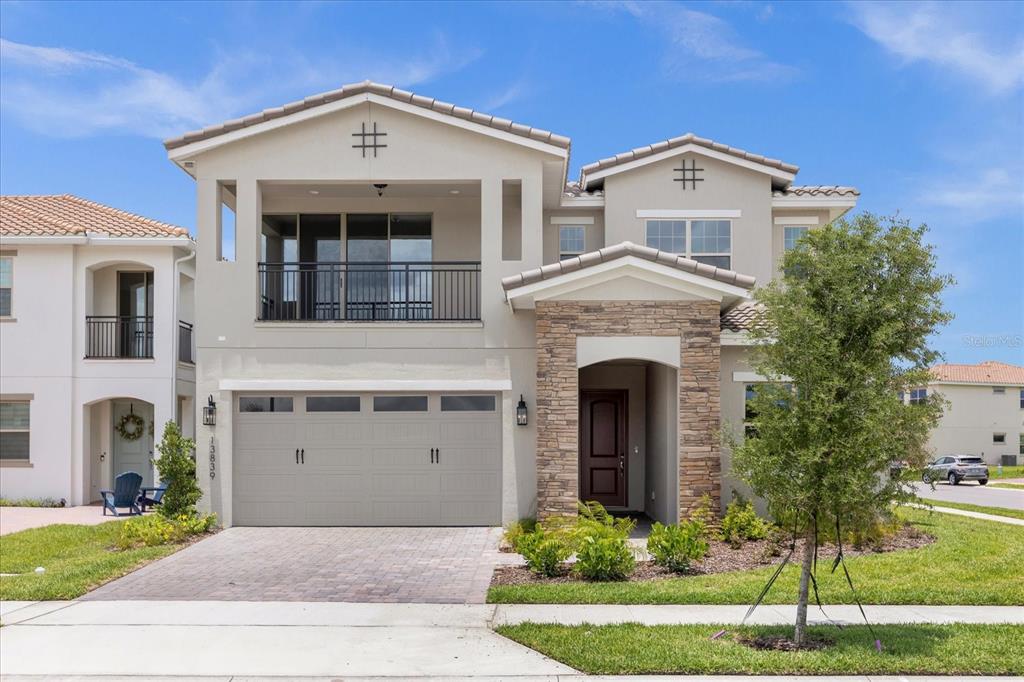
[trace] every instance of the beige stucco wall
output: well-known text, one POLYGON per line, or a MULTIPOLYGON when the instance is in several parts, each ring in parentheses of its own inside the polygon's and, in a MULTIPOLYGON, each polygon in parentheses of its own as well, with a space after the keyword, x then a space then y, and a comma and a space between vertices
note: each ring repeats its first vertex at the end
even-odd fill
MULTIPOLYGON (((734 372, 751 372, 748 360, 748 349, 741 347, 722 347, 721 360, 721 405, 723 429, 737 438, 742 438, 744 430, 745 398, 746 381, 734 381, 734 372)), ((722 510, 738 493, 748 499, 754 499, 759 510, 764 514, 765 509, 761 500, 754 497, 749 487, 737 479, 732 473, 732 455, 729 446, 722 446, 722 510)))
POLYGON ((1000 463, 1002 455, 1019 455, 1020 435, 1024 430, 1024 410, 1020 406, 1022 387, 1007 386, 1003 395, 993 393, 993 387, 989 385, 967 385, 937 384, 929 387, 929 394, 939 394, 949 402, 939 424, 930 434, 929 449, 934 457, 954 454, 983 456, 990 465, 1000 463), (993 444, 994 433, 1005 433, 1005 443, 1000 445, 993 444))
POLYGON ((775 220, 795 217, 818 220, 816 225, 798 225, 797 221, 792 221, 792 226, 805 226, 812 230, 825 226, 829 221, 829 211, 825 209, 800 209, 778 208, 773 210, 772 219, 772 257, 773 277, 780 274, 779 265, 784 252, 784 231, 787 224, 775 224, 775 220))
POLYGON ((636 218, 636 209, 713 210, 740 210, 741 218, 732 218, 732 269, 757 278, 759 284, 767 282, 773 273, 773 263, 766 255, 772 253, 771 194, 770 177, 765 174, 692 153, 680 155, 605 178, 605 243, 614 244, 629 241, 639 244, 646 243, 645 218, 636 218), (681 159, 696 161, 698 168, 705 169, 696 190, 681 188, 681 183, 673 181, 680 174, 672 170, 679 167, 681 159))
MULTIPOLYGON (((579 221, 579 225, 585 228, 584 234, 585 246, 586 251, 595 251, 606 246, 604 216, 602 209, 558 209, 556 210, 545 210, 543 214, 543 263, 547 264, 557 262, 559 258, 559 229, 564 224, 552 224, 552 218, 564 219, 577 218, 585 218, 591 220, 590 225, 585 221, 579 221)), ((578 223, 563 223, 569 225, 578 223)))
POLYGON ((666 524, 675 522, 678 511, 678 378, 676 369, 663 364, 649 363, 645 368, 647 449, 645 461, 646 485, 644 492, 643 508, 649 517, 666 524))

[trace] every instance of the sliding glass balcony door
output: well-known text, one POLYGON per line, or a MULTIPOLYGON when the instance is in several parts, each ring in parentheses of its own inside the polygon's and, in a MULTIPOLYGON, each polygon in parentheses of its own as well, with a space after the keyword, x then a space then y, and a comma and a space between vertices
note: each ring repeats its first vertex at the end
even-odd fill
POLYGON ((346 248, 348 264, 346 295, 347 318, 355 320, 430 320, 433 316, 432 224, 430 214, 347 214, 346 219, 346 248))

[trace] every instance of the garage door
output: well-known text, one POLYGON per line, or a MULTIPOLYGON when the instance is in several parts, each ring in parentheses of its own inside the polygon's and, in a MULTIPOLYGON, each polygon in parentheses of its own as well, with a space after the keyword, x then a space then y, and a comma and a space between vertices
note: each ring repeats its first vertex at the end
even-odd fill
POLYGON ((501 485, 500 399, 494 394, 328 394, 235 395, 235 425, 233 459, 233 521, 236 525, 291 526, 353 525, 499 525, 501 485))

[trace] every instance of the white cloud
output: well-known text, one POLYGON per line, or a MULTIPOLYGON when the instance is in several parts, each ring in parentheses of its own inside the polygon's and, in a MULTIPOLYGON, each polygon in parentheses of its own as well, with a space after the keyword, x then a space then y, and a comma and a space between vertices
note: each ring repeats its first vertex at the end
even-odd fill
POLYGON ((775 81, 789 79, 797 74, 795 67, 773 61, 761 52, 744 44, 731 25, 720 17, 678 5, 659 2, 645 3, 621 2, 604 5, 625 11, 649 27, 662 33, 668 42, 662 66, 670 77, 680 80, 699 80, 723 82, 738 81, 775 81))
POLYGON ((0 92, 0 107, 26 127, 52 136, 79 137, 108 132, 164 138, 323 90, 366 78, 408 87, 460 69, 481 55, 479 49, 453 50, 444 35, 439 35, 418 53, 385 57, 352 49, 345 55, 326 56, 313 63, 297 52, 279 52, 272 56, 251 52, 230 51, 216 57, 214 66, 199 78, 190 80, 152 69, 115 56, 58 47, 35 46, 0 39, 0 62, 4 86, 0 92))
MULTIPOLYGON (((877 3, 859 2, 850 4, 853 25, 906 63, 921 61, 956 72, 982 85, 991 92, 1002 93, 1019 88, 1024 82, 1024 42, 1016 31, 1011 45, 1000 47, 994 31, 982 32, 979 23, 984 4, 978 3, 964 6, 951 3, 877 3)), ((1011 23, 1021 18, 1010 16, 1011 23)), ((1008 3, 1005 7, 1013 8, 1013 3, 1008 3)))
POLYGON ((1007 215, 1024 215, 1024 182, 1019 174, 1002 167, 983 169, 967 181, 962 177, 933 179, 921 188, 916 198, 918 203, 927 206, 950 209, 970 215, 978 220, 1007 215))
POLYGON ((506 105, 529 95, 530 91, 530 87, 528 82, 525 78, 521 78, 487 98, 481 108, 485 112, 497 111, 506 105))

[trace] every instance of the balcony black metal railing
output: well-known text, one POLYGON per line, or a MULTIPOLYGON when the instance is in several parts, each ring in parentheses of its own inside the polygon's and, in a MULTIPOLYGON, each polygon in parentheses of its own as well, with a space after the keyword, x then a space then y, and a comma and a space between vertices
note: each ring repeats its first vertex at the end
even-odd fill
POLYGON ((101 359, 144 359, 153 357, 153 318, 149 316, 86 316, 86 357, 101 359))
POLYGON ((179 321, 178 334, 178 360, 185 363, 194 364, 195 360, 193 341, 193 325, 183 321, 179 321))
POLYGON ((480 262, 435 261, 426 262, 356 263, 352 262, 310 263, 262 262, 258 264, 261 302, 259 320, 269 321, 480 321, 480 262))

